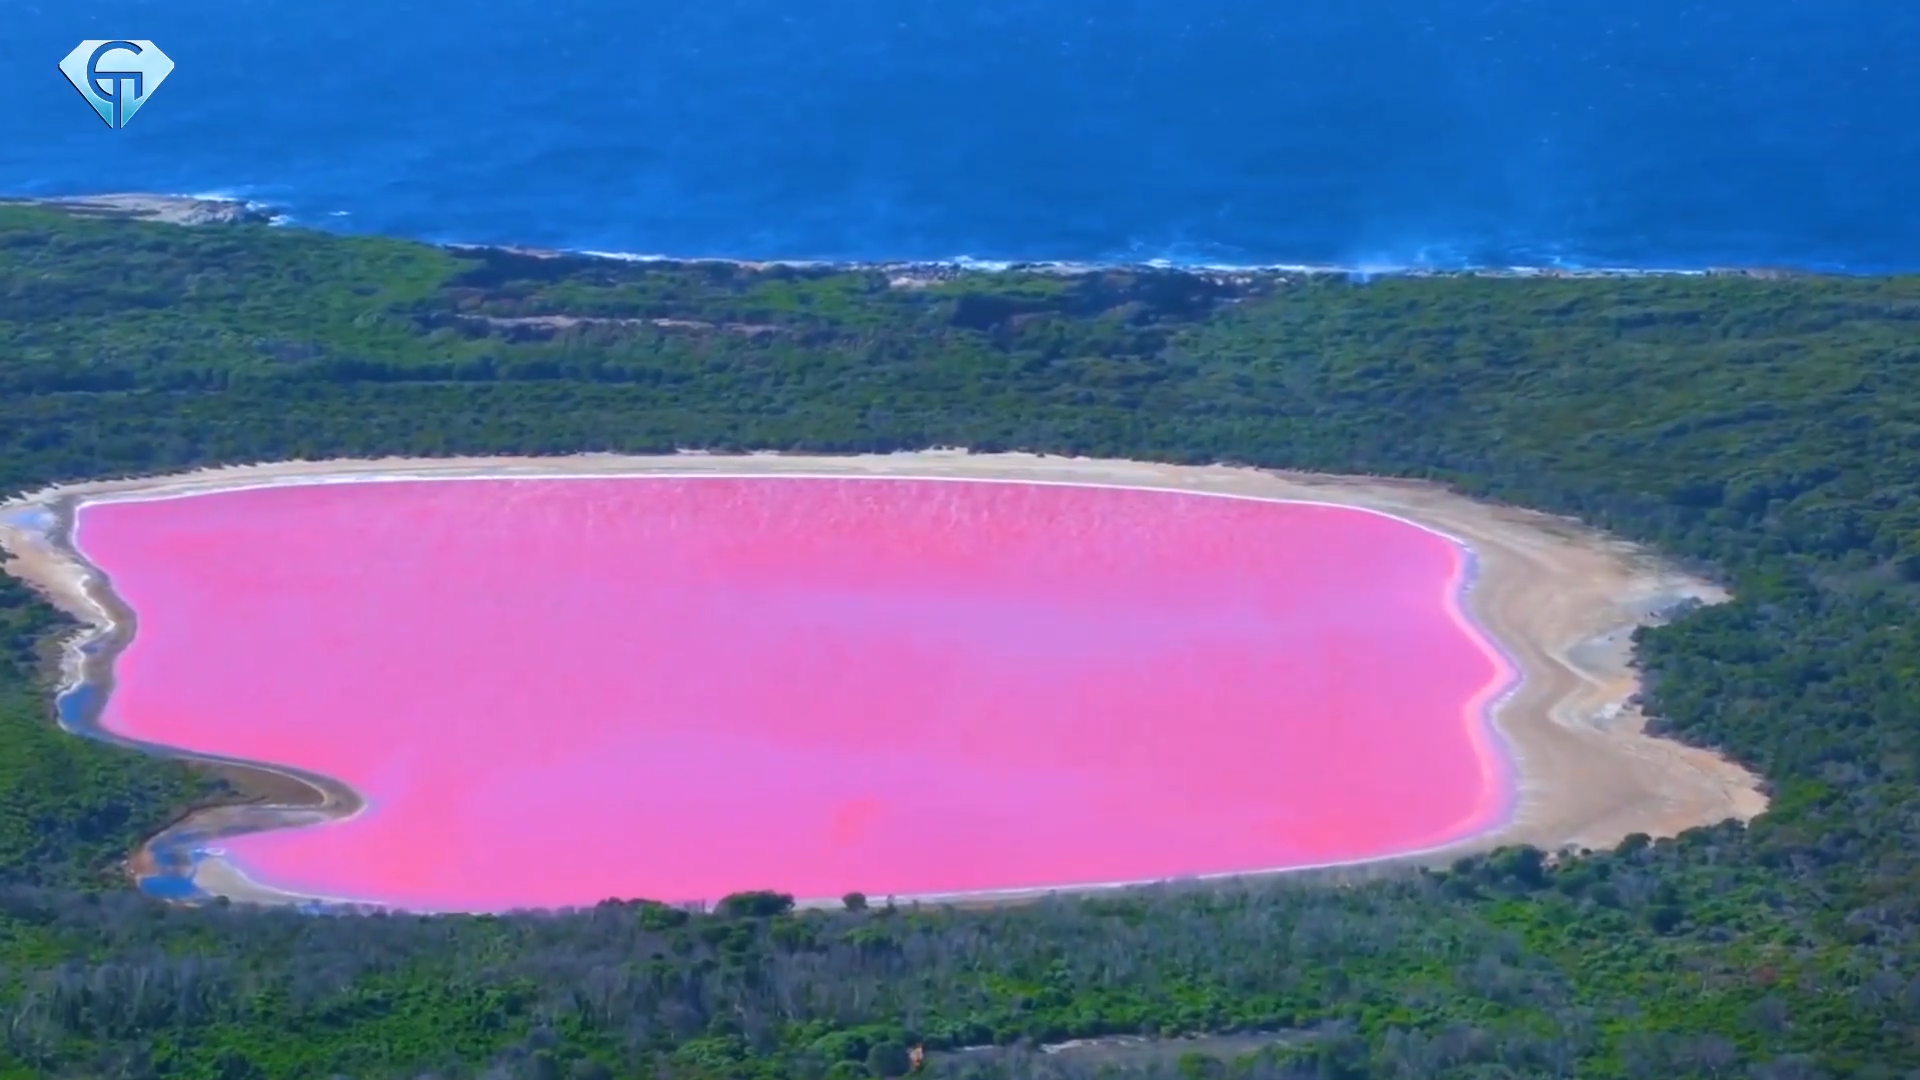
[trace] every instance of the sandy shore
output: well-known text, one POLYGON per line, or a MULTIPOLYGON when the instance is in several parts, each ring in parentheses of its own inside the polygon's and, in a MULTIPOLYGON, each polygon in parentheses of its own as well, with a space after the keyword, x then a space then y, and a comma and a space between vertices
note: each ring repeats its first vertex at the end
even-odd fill
MULTIPOLYGON (((1518 784, 1516 812, 1505 826, 1447 851, 1446 857, 1502 843, 1531 843, 1546 849, 1609 847, 1633 832, 1659 837, 1730 819, 1749 820, 1767 808, 1758 777, 1713 752, 1650 736, 1634 699, 1640 685, 1630 659, 1630 634, 1684 602, 1723 603, 1728 594, 1633 547, 1561 518, 1477 502, 1428 484, 1407 481, 1005 454, 930 452, 837 457, 762 454, 340 461, 276 463, 58 486, 0 505, 0 545, 9 554, 4 570, 27 581, 87 627, 63 651, 63 684, 111 688, 111 656, 133 633, 134 616, 67 543, 74 509, 87 502, 174 496, 247 487, 388 479, 712 474, 952 477, 1121 485, 1331 503, 1389 513, 1452 536, 1475 553, 1479 573, 1465 600, 1468 612, 1522 672, 1521 684, 1496 705, 1493 720, 1513 758, 1518 784)), ((299 824, 358 812, 359 796, 336 782, 276 766, 199 758, 225 775, 250 801, 191 813, 154 843, 184 831, 200 836, 299 824)), ((242 900, 287 900, 215 859, 203 859, 194 880, 202 889, 242 900)))

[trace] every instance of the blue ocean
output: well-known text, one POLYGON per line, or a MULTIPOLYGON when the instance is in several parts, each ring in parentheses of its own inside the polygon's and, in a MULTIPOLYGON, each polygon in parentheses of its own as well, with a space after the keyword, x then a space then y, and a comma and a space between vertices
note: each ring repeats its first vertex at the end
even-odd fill
POLYGON ((0 194, 217 193, 267 203, 296 224, 445 241, 514 243, 609 252, 754 258, 1051 260, 1402 267, 1533 266, 1668 268, 1788 266, 1862 272, 1920 268, 1920 1, 1896 0, 503 0, 0 0, 0 194), (151 38, 178 67, 125 130, 105 126, 55 68, 79 40, 151 38))

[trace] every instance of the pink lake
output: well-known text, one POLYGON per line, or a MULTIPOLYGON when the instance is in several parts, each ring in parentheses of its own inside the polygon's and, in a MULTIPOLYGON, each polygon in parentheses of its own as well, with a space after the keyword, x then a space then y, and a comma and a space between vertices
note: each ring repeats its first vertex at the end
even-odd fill
POLYGON ((283 764, 339 778, 367 797, 365 812, 336 824, 244 836, 224 843, 229 859, 260 882, 296 892, 433 910, 588 904, 608 897, 695 900, 763 887, 819 899, 858 889, 875 897, 1080 885, 1318 865, 1427 849, 1497 825, 1510 803, 1509 769, 1483 714, 1513 672, 1460 612, 1470 557, 1450 539, 1387 516, 1346 508, 1111 487, 874 478, 652 478, 338 482, 85 506, 75 538, 138 618, 101 723, 115 733, 188 750, 283 764))

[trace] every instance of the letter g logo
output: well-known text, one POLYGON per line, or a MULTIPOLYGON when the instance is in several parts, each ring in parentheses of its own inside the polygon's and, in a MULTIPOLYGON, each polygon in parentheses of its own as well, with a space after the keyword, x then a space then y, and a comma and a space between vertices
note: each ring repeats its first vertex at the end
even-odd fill
POLYGON ((88 40, 81 43, 60 62, 59 69, 108 126, 118 129, 126 125, 173 70, 174 63, 149 40, 88 40))

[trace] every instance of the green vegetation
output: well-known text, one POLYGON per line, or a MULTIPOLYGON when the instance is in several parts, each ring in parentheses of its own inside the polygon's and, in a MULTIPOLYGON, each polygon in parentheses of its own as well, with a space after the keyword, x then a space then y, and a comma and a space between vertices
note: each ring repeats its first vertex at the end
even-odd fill
POLYGON ((112 857, 197 792, 180 767, 69 739, 47 725, 45 655, 54 616, 10 582, 1 586, 0 1075, 24 1077, 848 1077, 898 1071, 904 1046, 925 1042, 931 1075, 1051 1077, 1125 1066, 1139 1075, 1360 1078, 1895 1078, 1920 1067, 1920 279, 1281 280, 1223 285, 1172 273, 961 277, 920 288, 890 287, 884 273, 652 266, 472 253, 242 226, 196 230, 88 220, 0 206, 0 490, 72 478, 295 456, 753 448, 853 451, 948 445, 1403 474, 1582 518, 1719 572, 1740 598, 1641 637, 1652 711, 1673 736, 1724 750, 1770 777, 1775 807, 1759 821, 1547 864, 1525 849, 1351 886, 1288 882, 1214 890, 1166 888, 986 911, 894 909, 849 898, 842 911, 794 912, 780 896, 748 893, 704 914, 635 902, 568 914, 479 918, 335 917, 149 904, 112 881, 112 857), (1102 1035, 1280 1032, 1270 1048, 1227 1066, 1205 1053, 1033 1056, 1019 1045, 1102 1035))

